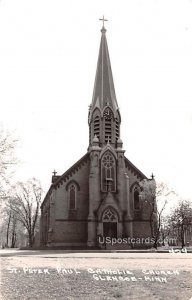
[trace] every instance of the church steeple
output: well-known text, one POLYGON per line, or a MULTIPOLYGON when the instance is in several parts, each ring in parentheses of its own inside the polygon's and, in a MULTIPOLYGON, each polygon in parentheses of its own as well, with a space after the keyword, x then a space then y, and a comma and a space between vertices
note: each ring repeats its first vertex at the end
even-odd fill
POLYGON ((90 139, 90 145, 95 135, 98 137, 101 146, 105 145, 108 141, 115 147, 120 134, 119 130, 120 128, 120 115, 117 102, 114 85, 111 66, 106 36, 106 30, 104 26, 104 21, 106 21, 103 16, 103 26, 101 30, 101 39, 98 60, 95 81, 92 102, 89 112, 90 139))

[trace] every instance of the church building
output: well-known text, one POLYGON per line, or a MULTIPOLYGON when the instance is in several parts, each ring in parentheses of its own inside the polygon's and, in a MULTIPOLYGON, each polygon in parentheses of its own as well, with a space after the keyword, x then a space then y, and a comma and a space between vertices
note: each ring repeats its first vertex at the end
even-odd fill
POLYGON ((106 36, 106 30, 103 23, 101 31, 101 39, 97 67, 92 100, 88 114, 89 138, 88 152, 59 177, 55 172, 52 178, 52 183, 47 193, 41 206, 41 220, 40 241, 42 246, 54 247, 79 248, 102 248, 102 244, 99 242, 100 237, 104 238, 147 238, 152 237, 151 224, 151 214, 156 220, 156 212, 151 210, 155 203, 142 200, 140 196, 141 188, 139 184, 144 178, 147 182, 154 179, 149 179, 125 157, 125 152, 121 138, 120 132, 121 122, 121 116, 116 97, 108 48, 106 36))

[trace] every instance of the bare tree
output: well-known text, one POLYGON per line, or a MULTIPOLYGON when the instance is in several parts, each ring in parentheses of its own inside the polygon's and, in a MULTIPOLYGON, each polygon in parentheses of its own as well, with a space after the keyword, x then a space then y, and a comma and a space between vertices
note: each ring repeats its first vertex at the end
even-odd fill
POLYGON ((157 211, 156 202, 156 183, 154 179, 149 179, 151 180, 143 179, 139 184, 141 188, 140 199, 141 197, 142 203, 148 204, 150 208, 150 216, 149 216, 151 232, 151 236, 154 238, 156 230, 156 226, 157 222, 156 217, 156 209, 157 211))
POLYGON ((5 246, 8 247, 9 247, 9 240, 10 230, 12 219, 12 213, 11 208, 8 213, 7 225, 6 230, 6 242, 5 246))
POLYGON ((181 241, 182 248, 184 247, 186 243, 185 238, 185 233, 190 226, 192 226, 192 205, 191 201, 185 200, 181 201, 180 201, 177 207, 173 210, 171 215, 170 218, 170 226, 171 226, 173 231, 176 230, 178 239, 179 240, 181 241))
POLYGON ((29 180, 25 183, 17 183, 17 184, 14 188, 14 196, 12 199, 12 209, 15 215, 17 220, 22 223, 22 224, 26 230, 28 235, 28 239, 29 247, 33 246, 35 234, 38 218, 40 211, 40 207, 42 194, 42 190, 41 185, 39 181, 33 178, 29 180))
POLYGON ((1 230, 1 245, 4 247, 9 247, 14 248, 16 245, 17 239, 20 234, 22 230, 21 226, 18 222, 16 215, 13 209, 13 205, 12 203, 13 199, 7 196, 6 199, 6 201, 4 201, 4 206, 2 210, 2 215, 1 230))
POLYGON ((162 216, 171 194, 175 194, 165 183, 161 182, 156 184, 155 180, 153 178, 149 180, 144 179, 140 184, 141 190, 140 196, 141 196, 142 201, 148 204, 150 208, 150 215, 149 219, 150 221, 151 235, 154 241, 153 247, 157 249, 160 236, 160 234, 162 226, 162 216))
POLYGON ((9 247, 10 230, 11 224, 12 214, 10 210, 7 210, 7 208, 3 208, 1 212, 2 219, 1 220, 1 246, 2 244, 3 248, 5 247, 9 247))
POLYGON ((0 228, 0 244, 2 248, 8 247, 13 248, 22 246, 24 241, 25 234, 25 230, 22 224, 15 218, 14 214, 7 216, 7 219, 4 215, 3 217, 4 217, 1 223, 0 228))
POLYGON ((14 248, 16 244, 17 236, 17 229, 16 231, 17 227, 17 220, 16 218, 12 218, 12 222, 11 235, 11 248, 14 248))
MULTIPOLYGON (((162 212, 161 220, 160 235, 162 239, 162 246, 165 246, 165 240, 170 237, 170 215, 164 215, 162 212)), ((172 243, 173 243, 173 237, 172 239, 168 241, 172 243)))
POLYGON ((13 137, 10 133, 11 132, 6 131, 1 128, 0 129, 0 192, 2 192, 2 182, 7 182, 8 180, 8 178, 12 170, 12 166, 16 164, 18 161, 16 160, 15 153, 15 149, 18 142, 18 140, 13 137))
MULTIPOLYGON (((12 213, 9 211, 8 215, 4 214, 5 202, 7 201, 6 191, 11 176, 14 170, 13 166, 19 161, 16 160, 15 153, 15 149, 17 145, 18 141, 18 140, 14 138, 13 134, 5 130, 1 127, 0 128, 0 210, 2 217, 5 217, 5 220, 1 219, 0 222, 1 230, 5 231, 5 227, 6 229, 6 241, 3 242, 4 246, 8 246, 9 242, 9 237, 10 229, 12 226, 12 213), (6 201, 2 201, 2 200, 6 200, 6 201)), ((3 240, 2 237, 1 240, 3 240)))

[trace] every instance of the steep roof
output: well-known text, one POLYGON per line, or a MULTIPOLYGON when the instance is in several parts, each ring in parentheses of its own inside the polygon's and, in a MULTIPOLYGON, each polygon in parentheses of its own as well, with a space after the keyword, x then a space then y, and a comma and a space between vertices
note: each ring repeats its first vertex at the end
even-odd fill
POLYGON ((41 205, 41 207, 43 206, 47 198, 50 194, 53 188, 55 188, 61 183, 66 181, 83 165, 89 160, 89 154, 88 152, 82 157, 73 165, 65 172, 60 176, 56 176, 58 177, 56 181, 52 183, 41 205))
POLYGON ((96 74, 93 94, 92 103, 91 107, 92 111, 97 107, 103 110, 104 107, 108 105, 114 110, 114 112, 118 109, 118 105, 117 103, 114 85, 110 60, 106 36, 106 30, 103 25, 101 30, 102 36, 101 34, 101 39, 98 60, 96 74))
MULTIPOLYGON (((43 206, 47 198, 51 192, 53 188, 56 188, 59 184, 68 180, 77 170, 89 160, 89 152, 88 152, 65 172, 60 176, 58 176, 58 179, 53 183, 51 185, 45 197, 43 203, 42 201, 41 207, 43 206)), ((143 179, 147 179, 147 177, 130 161, 125 157, 125 165, 130 171, 138 176, 141 180, 143 179)))
POLYGON ((136 174, 141 180, 144 179, 148 179, 133 163, 125 157, 125 165, 129 170, 130 168, 130 171, 136 174))
POLYGON ((59 183, 67 181, 73 174, 75 174, 76 171, 89 160, 89 153, 87 152, 87 153, 73 165, 62 175, 57 179, 58 180, 53 183, 54 188, 55 187, 57 187, 59 183))

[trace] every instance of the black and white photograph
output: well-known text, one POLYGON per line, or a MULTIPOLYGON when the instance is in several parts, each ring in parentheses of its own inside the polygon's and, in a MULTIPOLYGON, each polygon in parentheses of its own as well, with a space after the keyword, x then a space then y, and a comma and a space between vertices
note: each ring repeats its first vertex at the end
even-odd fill
POLYGON ((192 155, 192 0, 100 0, 96 1, 28 0, 0 0, 0 215, 0 299, 5 300, 74 300, 105 300, 118 299, 139 300, 143 299, 156 300, 192 300, 192 193, 191 189, 192 155))

